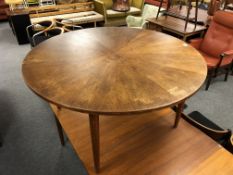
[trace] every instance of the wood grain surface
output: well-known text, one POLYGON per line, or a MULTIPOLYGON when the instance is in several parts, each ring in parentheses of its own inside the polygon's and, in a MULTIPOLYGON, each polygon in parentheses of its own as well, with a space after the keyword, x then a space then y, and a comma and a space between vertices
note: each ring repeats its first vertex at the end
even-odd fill
MULTIPOLYGON (((100 116, 100 139, 101 149, 100 154, 101 168, 100 175, 175 175, 233 175, 233 156, 210 138, 199 130, 195 128, 181 118, 178 129, 174 129, 170 126, 174 123, 175 114, 172 110, 167 108, 159 111, 155 111, 142 114, 121 116, 122 117, 108 116, 100 116)), ((88 115, 64 109, 58 112, 56 107, 53 106, 53 109, 60 121, 73 147, 90 175, 95 175, 92 153, 91 137, 90 133, 88 115)))
POLYGON ((205 79, 207 71, 206 64, 203 58, 195 49, 183 42, 173 37, 153 31, 135 29, 123 27, 117 28, 113 26, 108 28, 101 28, 87 29, 69 33, 49 39, 36 47, 29 53, 23 62, 22 68, 23 76, 27 85, 37 94, 48 101, 59 106, 82 112, 104 114, 112 114, 133 113, 147 111, 173 105, 190 96, 199 89, 205 79))

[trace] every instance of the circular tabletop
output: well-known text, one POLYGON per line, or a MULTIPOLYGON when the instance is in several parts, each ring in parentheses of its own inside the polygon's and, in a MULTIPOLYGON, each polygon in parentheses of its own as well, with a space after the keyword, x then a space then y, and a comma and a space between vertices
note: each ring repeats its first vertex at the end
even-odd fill
POLYGON ((206 78, 207 70, 206 63, 200 54, 193 48, 182 41, 170 36, 154 31, 135 29, 123 27, 109 27, 107 28, 97 28, 81 30, 64 34, 50 39, 40 44, 29 52, 24 61, 22 67, 23 76, 27 85, 38 95, 46 100, 59 106, 74 110, 81 112, 104 114, 112 114, 133 113, 147 111, 161 108, 173 105, 187 98, 197 91, 201 86, 206 78))

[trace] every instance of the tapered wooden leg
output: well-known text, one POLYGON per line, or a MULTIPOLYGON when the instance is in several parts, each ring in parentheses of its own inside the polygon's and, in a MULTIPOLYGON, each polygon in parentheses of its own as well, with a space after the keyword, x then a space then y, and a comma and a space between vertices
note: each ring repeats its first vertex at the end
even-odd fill
POLYGON ((195 14, 195 30, 196 28, 197 23, 198 11, 198 4, 199 0, 196 0, 195 14))
POLYGON ((99 134, 99 115, 93 114, 89 114, 90 131, 91 135, 92 145, 93 157, 94 161, 94 165, 96 173, 98 173, 100 170, 100 151, 99 134))
POLYGON ((181 117, 181 113, 183 112, 185 101, 181 101, 178 105, 177 111, 176 112, 176 116, 174 126, 175 129, 178 125, 179 121, 181 117))
MULTIPOLYGON (((63 131, 62 127, 59 121, 55 115, 54 116, 54 117, 56 121, 57 128, 59 135, 60 141, 63 147, 65 144, 64 138, 63 131)), ((59 107, 57 107, 58 112, 62 109, 59 107)))

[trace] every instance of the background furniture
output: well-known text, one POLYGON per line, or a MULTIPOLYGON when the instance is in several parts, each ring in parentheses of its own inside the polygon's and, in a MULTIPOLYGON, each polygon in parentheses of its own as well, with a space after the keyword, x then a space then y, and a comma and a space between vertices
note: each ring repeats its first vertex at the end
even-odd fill
POLYGON ((172 17, 171 16, 165 17, 167 16, 162 16, 157 19, 155 18, 149 18, 146 20, 150 23, 148 24, 149 29, 154 29, 158 31, 162 31, 169 32, 172 34, 178 35, 179 36, 185 41, 186 41, 188 37, 193 36, 199 34, 199 35, 203 35, 206 29, 206 27, 205 26, 197 25, 195 28, 195 25, 191 23, 188 24, 186 30, 184 30, 185 25, 185 21, 181 19, 172 17))
POLYGON ((7 9, 8 9, 9 6, 7 4, 6 5, 4 0, 0 0, 0 20, 6 20, 7 19, 7 15, 5 11, 7 9))
MULTIPOLYGON (((195 29, 197 24, 198 8, 198 0, 188 0, 187 5, 187 9, 186 9, 187 11, 185 16, 184 16, 179 13, 173 12, 175 11, 170 10, 170 8, 172 4, 172 0, 170 0, 169 2, 168 0, 168 4, 166 9, 167 10, 163 12, 164 14, 164 15, 168 16, 172 16, 178 18, 183 19, 185 20, 184 31, 187 29, 188 22, 190 21, 194 21, 195 25, 194 24, 194 29, 195 29), (190 13, 192 6, 192 1, 195 1, 196 2, 195 9, 195 16, 194 18, 190 18, 190 13)), ((159 15, 160 14, 163 3, 163 0, 160 0, 160 3, 156 18, 157 20, 159 15)), ((183 7, 181 3, 177 9, 179 9, 180 12, 182 8, 183 7)))
POLYGON ((130 1, 128 0, 113 0, 113 2, 112 9, 116 11, 122 12, 126 12, 130 10, 130 1))
POLYGON ((29 14, 24 12, 20 13, 15 13, 11 11, 7 11, 6 10, 9 22, 9 23, 14 34, 15 35, 18 42, 18 44, 24 44, 29 42, 28 39, 26 29, 27 26, 31 25, 30 18, 29 19, 29 14))
POLYGON ((95 27, 97 22, 103 21, 103 16, 93 11, 93 2, 86 2, 84 3, 77 3, 61 5, 54 5, 38 7, 28 7, 27 9, 15 10, 14 11, 14 12, 7 10, 7 17, 8 15, 10 25, 17 39, 19 44, 29 43, 28 42, 28 40, 26 31, 26 27, 32 24, 47 20, 50 20, 58 18, 61 19, 61 18, 66 20, 67 22, 67 19, 71 20, 75 24, 86 24, 93 23, 94 27, 95 27))
POLYGON ((127 16, 126 21, 128 27, 129 27, 146 28, 147 26, 148 21, 146 21, 147 18, 151 18, 156 16, 158 9, 159 8, 153 5, 145 4, 143 9, 142 14, 141 16, 133 16, 131 15, 127 16))
POLYGON ((120 12, 112 10, 112 4, 113 6, 112 0, 94 0, 94 3, 95 11, 103 15, 104 17, 104 26, 117 26, 126 25, 126 17, 129 15, 140 15, 144 4, 144 0, 132 0, 130 4, 130 10, 126 12, 120 12))
POLYGON ((57 15, 52 16, 40 17, 31 18, 31 23, 35 23, 46 20, 60 19, 64 19, 63 23, 69 23, 71 22, 76 25, 86 24, 90 24, 93 23, 93 27, 97 27, 96 26, 98 22, 102 22, 104 19, 103 15, 100 14, 94 11, 85 11, 87 12, 72 13, 57 15))
POLYGON ((52 27, 54 28, 50 28, 46 30, 44 30, 35 34, 32 39, 33 39, 33 42, 34 46, 35 46, 46 40, 50 38, 64 33, 64 29, 59 27, 52 27))
POLYGON ((54 21, 50 20, 45 20, 47 21, 43 21, 27 26, 26 28, 27 36, 30 43, 32 48, 33 47, 37 45, 37 44, 35 40, 35 36, 40 33, 43 33, 43 31, 46 31, 50 29, 54 26, 54 21))
POLYGON ((55 25, 58 27, 62 27, 64 30, 64 32, 67 32, 76 30, 83 29, 81 26, 74 25, 73 22, 74 21, 69 20, 65 20, 61 18, 62 19, 58 19, 58 18, 53 21, 55 21, 55 25))
POLYGON ((230 70, 232 64, 233 56, 233 13, 224 11, 217 11, 214 15, 213 19, 210 25, 204 38, 200 38, 195 40, 191 40, 191 45, 197 49, 202 54, 205 59, 208 69, 208 73, 206 86, 206 90, 208 90, 210 84, 213 77, 215 77, 221 73, 219 70, 225 70, 225 79, 223 80, 227 81, 228 74, 230 70))
POLYGON ((193 48, 187 45, 185 47, 183 42, 177 39, 161 33, 148 30, 141 30, 124 27, 104 27, 77 31, 68 33, 59 37, 56 37, 43 43, 38 47, 35 48, 28 54, 23 63, 22 68, 23 75, 26 83, 36 94, 48 101, 60 107, 66 108, 77 111, 88 113, 89 117, 92 141, 95 168, 98 173, 100 168, 99 121, 99 115, 108 114, 114 115, 118 119, 117 115, 140 113, 163 108, 169 106, 178 105, 174 125, 172 126, 177 127, 183 109, 184 101, 200 88, 204 81, 206 76, 207 70, 205 63, 201 55, 193 48))
MULTIPOLYGON (((145 0, 145 3, 148 4, 154 5, 159 7, 160 3, 160 0, 145 0)), ((163 0, 162 5, 162 7, 166 9, 168 4, 168 0, 163 0)))
POLYGON ((19 8, 20 9, 29 7, 28 6, 26 0, 5 0, 5 3, 9 5, 9 9, 12 11, 15 9, 19 8))
MULTIPOLYGON (((170 109, 165 109, 142 114, 122 116, 121 117, 109 116, 102 116, 100 119, 101 130, 100 130, 102 150, 100 156, 102 157, 101 162, 103 169, 99 175, 120 174, 129 175, 158 174, 169 175, 173 174, 186 175, 201 175, 206 174, 210 175, 219 174, 230 175, 233 171, 233 155, 227 151, 222 147, 202 132, 185 121, 181 119, 178 129, 172 130, 170 127, 173 123, 176 114, 170 109)), ((92 162, 92 156, 90 151, 91 147, 91 139, 89 134, 89 121, 85 114, 80 113, 64 109, 57 115, 73 147, 90 175, 95 175, 92 162)))

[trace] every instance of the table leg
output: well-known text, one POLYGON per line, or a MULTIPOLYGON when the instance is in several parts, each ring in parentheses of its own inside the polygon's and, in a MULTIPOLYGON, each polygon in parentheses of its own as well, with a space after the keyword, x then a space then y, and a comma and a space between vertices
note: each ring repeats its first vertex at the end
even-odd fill
POLYGON ((183 112, 185 101, 181 101, 178 105, 177 111, 176 112, 176 116, 174 126, 175 129, 178 125, 179 121, 181 117, 181 113, 183 112))
MULTIPOLYGON (((57 120, 57 115, 56 117, 54 113, 54 119, 55 117, 58 132, 59 133, 60 141, 63 147, 65 144, 64 138, 63 131, 63 130, 61 125, 58 119, 57 120)), ((58 112, 62 109, 59 107, 57 107, 58 112)))
POLYGON ((94 165, 96 173, 98 173, 100 170, 100 151, 99 134, 99 115, 93 114, 89 114, 90 131, 91 135, 92 144, 92 148, 94 161, 94 165))

